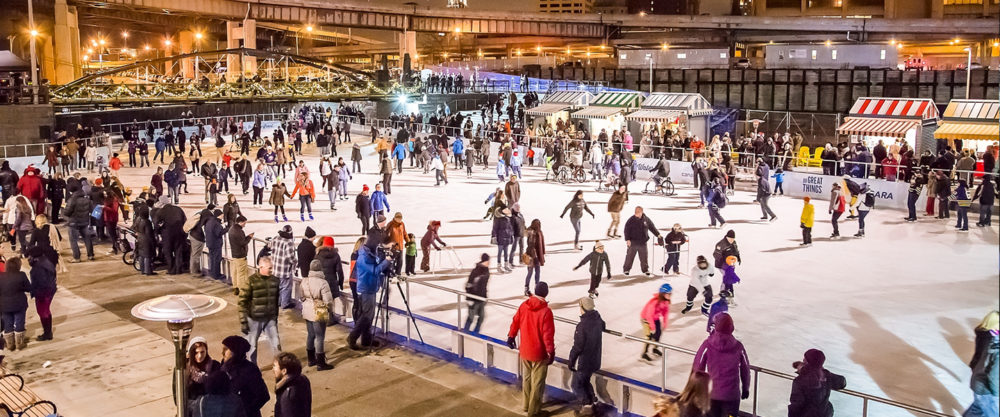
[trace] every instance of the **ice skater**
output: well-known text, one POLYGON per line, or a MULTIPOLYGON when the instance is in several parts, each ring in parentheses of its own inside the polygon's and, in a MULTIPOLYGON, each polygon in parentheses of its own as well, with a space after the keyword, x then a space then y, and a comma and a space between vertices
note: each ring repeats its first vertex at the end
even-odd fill
POLYGON ((565 206, 560 218, 564 217, 568 210, 570 213, 570 220, 575 232, 573 245, 575 250, 582 250, 582 246, 579 245, 579 239, 582 227, 581 220, 585 211, 595 218, 594 214, 589 208, 583 197, 583 190, 578 190, 571 201, 565 206))
POLYGON ((729 305, 734 307, 737 305, 735 301, 734 285, 740 281, 739 277, 735 272, 735 268, 737 260, 736 256, 728 256, 726 259, 726 263, 723 267, 723 290, 719 293, 724 293, 728 299, 729 305))
POLYGON ((807 196, 803 198, 804 206, 800 218, 800 227, 802 230, 802 240, 801 246, 811 246, 812 242, 812 236, 811 234, 814 223, 815 213, 814 205, 810 203, 811 198, 807 196))
POLYGON ((604 245, 600 241, 596 241, 592 252, 584 257, 578 265, 573 268, 574 271, 589 263, 590 265, 589 269, 591 277, 590 286, 588 292, 591 298, 595 298, 599 296, 597 289, 601 280, 601 276, 606 272, 607 280, 611 279, 610 265, 609 258, 605 251, 604 245))
POLYGON ((697 258, 696 266, 692 267, 690 281, 687 293, 687 300, 685 308, 681 311, 682 315, 688 313, 693 307, 695 299, 700 291, 704 295, 704 300, 701 309, 701 313, 707 316, 713 300, 713 291, 709 279, 714 276, 716 269, 710 264, 705 256, 699 255, 697 258))
MULTIPOLYGON (((658 293, 646 303, 641 312, 641 319, 644 331, 648 340, 658 342, 663 331, 665 331, 668 323, 668 318, 671 298, 672 288, 670 284, 662 284, 659 289, 658 293)), ((654 360, 649 354, 649 350, 652 345, 646 344, 641 359, 648 361, 654 360)), ((651 353, 658 356, 663 356, 659 348, 654 346, 651 353)))
POLYGON ((672 269, 674 274, 679 274, 679 265, 680 249, 683 244, 687 242, 687 236, 684 232, 682 227, 679 223, 675 223, 670 231, 663 240, 667 251, 667 259, 666 263, 661 270, 666 274, 669 274, 672 269))

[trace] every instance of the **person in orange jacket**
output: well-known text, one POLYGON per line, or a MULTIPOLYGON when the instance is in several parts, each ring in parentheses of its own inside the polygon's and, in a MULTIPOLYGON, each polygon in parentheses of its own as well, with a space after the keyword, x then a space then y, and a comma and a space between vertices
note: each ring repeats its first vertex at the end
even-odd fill
POLYGON ((311 208, 311 204, 315 199, 315 191, 313 183, 309 178, 308 172, 303 172, 297 181, 291 196, 293 198, 298 194, 300 201, 300 220, 305 222, 305 214, 308 210, 308 216, 310 221, 314 219, 311 208))
POLYGON ((401 256, 406 244, 406 238, 408 234, 403 220, 403 216, 401 212, 396 212, 391 220, 386 226, 386 238, 383 243, 392 243, 394 264, 393 267, 397 275, 401 273, 402 269, 404 256, 401 256))
POLYGON ((528 416, 536 416, 540 414, 548 366, 552 364, 555 358, 554 337, 554 323, 553 314, 545 298, 549 292, 548 285, 543 281, 536 284, 534 294, 521 304, 511 323, 507 343, 511 349, 517 349, 516 337, 520 334, 520 347, 519 354, 522 370, 522 387, 524 406, 528 416))

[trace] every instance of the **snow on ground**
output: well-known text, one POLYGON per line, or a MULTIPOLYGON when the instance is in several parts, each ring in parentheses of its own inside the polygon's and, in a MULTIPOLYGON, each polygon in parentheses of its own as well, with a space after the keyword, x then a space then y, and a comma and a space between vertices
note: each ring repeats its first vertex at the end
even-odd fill
MULTIPOLYGON (((954 232, 952 223, 925 217, 913 225, 903 221, 904 212, 877 208, 867 218, 866 239, 854 239, 857 222, 841 220, 841 240, 827 239, 831 230, 824 200, 815 202, 817 215, 813 247, 799 247, 801 200, 776 195, 770 203, 779 218, 772 223, 758 221, 760 210, 751 193, 738 191, 722 214, 729 221, 724 229, 709 229, 707 211, 699 208, 697 193, 688 185, 679 185, 675 197, 642 196, 643 180, 632 184, 633 193, 622 214, 622 224, 639 204, 664 234, 676 222, 684 226, 690 237, 690 264, 686 255, 681 257, 682 276, 647 278, 639 272, 638 259, 629 277, 622 276, 625 241, 604 238, 610 219, 605 206, 610 194, 595 192, 593 183, 563 185, 544 182, 542 168, 525 168, 520 205, 527 221, 540 218, 548 250, 541 276, 552 288, 548 300, 556 315, 576 320, 580 312, 575 301, 586 294, 590 278, 585 269, 571 271, 598 238, 604 240, 612 262, 613 280, 601 283, 597 306, 609 328, 643 338, 638 311, 664 281, 675 287, 669 325, 660 341, 695 351, 706 336, 705 318, 695 311, 681 316, 688 280, 687 274, 697 254, 711 258, 712 247, 730 229, 735 230, 743 261, 737 270, 743 281, 736 287, 738 306, 731 309, 736 325, 736 336, 745 344, 752 364, 791 374, 791 366, 809 347, 825 350, 828 369, 847 376, 848 388, 953 415, 960 413, 970 401, 968 361, 973 349, 973 327, 988 310, 998 307, 997 252, 998 228, 973 228, 967 233, 954 232), (583 217, 582 252, 572 249, 573 230, 568 219, 558 219, 563 207, 580 188, 597 218, 583 217)), ((441 237, 460 256, 464 268, 446 275, 419 274, 415 280, 462 291, 468 272, 481 253, 497 254, 490 242, 491 223, 481 220, 487 208, 482 201, 499 185, 494 169, 477 168, 468 180, 464 170, 449 169, 450 184, 436 188, 433 176, 406 164, 405 173, 392 176, 391 212, 402 211, 408 231, 421 238, 429 220, 442 220, 441 237)), ((364 183, 375 188, 376 159, 365 137, 356 133, 355 138, 365 144, 364 173, 355 173, 349 185, 351 200, 338 202, 338 210, 332 212, 316 178, 315 222, 298 222, 298 199, 289 199, 285 208, 298 237, 310 225, 321 235, 333 235, 345 260, 361 228, 354 212, 354 197, 364 183)), ((658 385, 662 378, 660 362, 647 363, 639 359, 643 345, 606 335, 603 362, 604 370, 658 385)), ((410 287, 413 312, 453 324, 456 320, 456 296, 413 283, 410 287)), ((519 267, 509 274, 493 274, 489 287, 489 297, 516 305, 523 301, 525 267, 519 267)), ((761 414, 782 415, 791 383, 762 375, 760 382, 761 414)), ((280 225, 274 223, 270 207, 251 208, 251 195, 239 196, 243 213, 251 219, 247 228, 259 237, 274 235, 280 225)), ((686 380, 692 357, 683 353, 667 352, 667 387, 679 391, 686 380)), ((482 333, 504 340, 513 311, 490 305, 482 333)), ((204 207, 200 178, 188 175, 190 193, 182 196, 182 206, 190 212, 204 207)), ((557 356, 567 358, 572 342, 573 326, 556 322, 557 356)), ((148 183, 151 169, 124 169, 123 180, 135 190, 148 183)), ((834 394, 835 406, 846 415, 861 415, 861 401, 834 394)), ((318 156, 314 147, 307 146, 307 167, 318 173, 318 156)), ((650 248, 654 272, 665 262, 661 248, 650 248)), ((903 415, 907 413, 871 405, 871 415, 903 415)), ((423 325, 424 336, 445 341, 445 334, 433 335, 428 325, 423 325)), ((721 286, 721 273, 712 280, 716 294, 721 286)), ((339 153, 349 161, 350 148, 342 145, 339 153)), ((206 159, 214 156, 214 148, 205 143, 206 159)))

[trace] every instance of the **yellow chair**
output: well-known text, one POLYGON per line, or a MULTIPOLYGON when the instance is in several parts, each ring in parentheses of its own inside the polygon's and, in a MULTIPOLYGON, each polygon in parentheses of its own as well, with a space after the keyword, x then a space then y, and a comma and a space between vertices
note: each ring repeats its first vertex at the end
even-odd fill
POLYGON ((795 166, 804 166, 808 165, 808 162, 810 158, 810 153, 808 147, 802 146, 798 152, 795 163, 795 166))
POLYGON ((824 147, 817 147, 814 151, 814 156, 809 162, 809 167, 817 167, 821 166, 822 161, 821 157, 824 150, 824 147))

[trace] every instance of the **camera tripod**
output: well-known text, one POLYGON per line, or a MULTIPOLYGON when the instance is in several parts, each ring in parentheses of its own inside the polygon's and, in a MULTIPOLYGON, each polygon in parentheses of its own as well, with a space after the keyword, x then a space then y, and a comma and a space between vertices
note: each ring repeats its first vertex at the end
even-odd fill
MULTIPOLYGON (((403 289, 400 283, 400 279, 395 279, 395 274, 394 265, 390 264, 382 274, 380 278, 382 283, 375 312, 375 318, 372 324, 371 331, 372 341, 378 328, 378 324, 381 319, 384 336, 388 334, 389 310, 388 302, 389 298, 389 284, 394 281, 404 304, 408 318, 412 323, 420 341, 423 345, 424 341, 416 320, 413 315, 409 302, 403 289)), ((369 347, 369 351, 373 350, 374 344, 369 347)))

